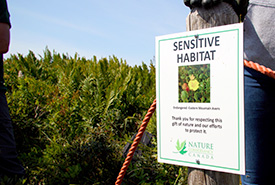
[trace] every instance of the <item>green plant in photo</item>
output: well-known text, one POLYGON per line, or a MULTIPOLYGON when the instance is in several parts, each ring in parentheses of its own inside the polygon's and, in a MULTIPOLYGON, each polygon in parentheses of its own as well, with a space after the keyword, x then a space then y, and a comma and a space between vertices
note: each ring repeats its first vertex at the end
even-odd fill
POLYGON ((179 102, 202 103, 210 103, 210 64, 205 64, 203 65, 197 65, 183 66, 179 66, 178 71, 179 96, 178 98, 179 102))

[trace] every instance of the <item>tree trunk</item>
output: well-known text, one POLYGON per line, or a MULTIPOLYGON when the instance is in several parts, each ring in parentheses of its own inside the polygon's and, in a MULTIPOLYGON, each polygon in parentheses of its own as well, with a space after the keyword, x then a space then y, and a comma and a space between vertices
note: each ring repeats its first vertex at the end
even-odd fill
MULTIPOLYGON (((231 6, 226 3, 222 3, 210 9, 199 8, 195 8, 191 11, 186 20, 186 25, 187 31, 195 30, 230 24, 237 23, 239 22, 238 17, 231 6)), ((188 185, 239 185, 239 175, 230 174, 228 173, 216 172, 207 170, 203 170, 190 168, 188 170, 188 185)))

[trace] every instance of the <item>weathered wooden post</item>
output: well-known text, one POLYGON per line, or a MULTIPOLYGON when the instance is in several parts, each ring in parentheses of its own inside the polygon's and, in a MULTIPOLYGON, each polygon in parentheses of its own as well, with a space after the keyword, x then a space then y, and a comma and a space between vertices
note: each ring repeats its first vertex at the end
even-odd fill
MULTIPOLYGON (((199 8, 195 8, 191 11, 186 20, 186 25, 187 31, 195 30, 223 25, 237 23, 239 22, 238 16, 230 5, 226 3, 222 3, 210 9, 199 8)), ((191 185, 239 185, 239 176, 237 175, 219 172, 189 168, 188 173, 188 184, 191 185)))

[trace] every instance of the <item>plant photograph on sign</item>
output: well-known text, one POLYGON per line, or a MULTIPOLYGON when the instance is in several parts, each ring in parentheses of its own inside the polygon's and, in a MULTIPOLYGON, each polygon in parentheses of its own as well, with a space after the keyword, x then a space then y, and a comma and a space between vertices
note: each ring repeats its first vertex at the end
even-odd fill
POLYGON ((210 103, 210 64, 202 64, 204 65, 199 65, 179 66, 178 69, 178 76, 179 90, 178 99, 180 103, 197 103, 210 103))

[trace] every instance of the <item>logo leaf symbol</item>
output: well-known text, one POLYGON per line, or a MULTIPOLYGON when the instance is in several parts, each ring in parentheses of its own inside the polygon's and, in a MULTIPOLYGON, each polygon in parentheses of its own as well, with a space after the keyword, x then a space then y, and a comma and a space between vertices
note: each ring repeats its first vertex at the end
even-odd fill
POLYGON ((179 140, 177 140, 177 144, 176 147, 179 152, 181 150, 181 146, 179 140))
POLYGON ((188 151, 184 150, 186 149, 186 140, 181 143, 180 144, 179 140, 178 138, 176 147, 180 154, 181 153, 183 155, 188 151))

